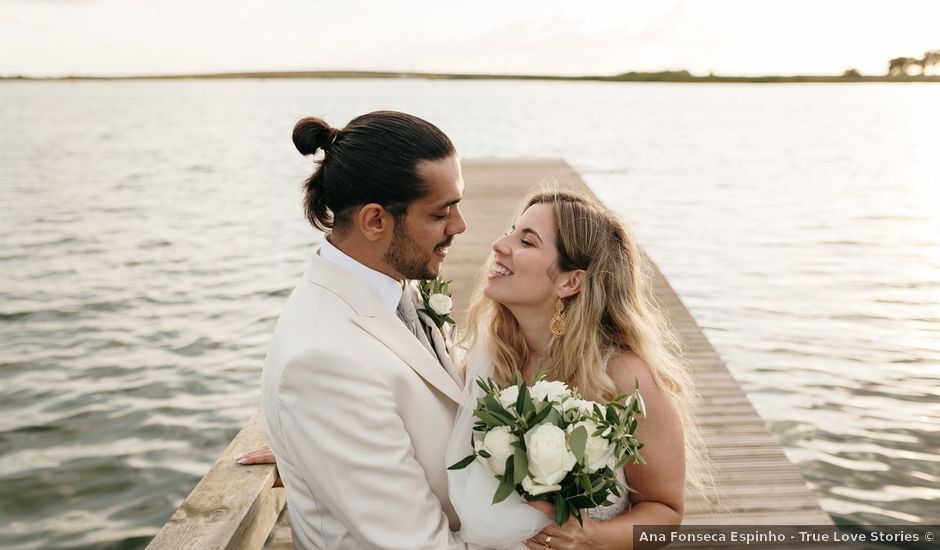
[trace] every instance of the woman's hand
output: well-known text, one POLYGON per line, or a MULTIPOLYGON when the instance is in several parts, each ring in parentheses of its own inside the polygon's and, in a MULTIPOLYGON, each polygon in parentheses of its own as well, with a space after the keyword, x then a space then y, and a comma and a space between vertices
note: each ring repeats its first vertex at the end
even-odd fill
MULTIPOLYGON (((262 447, 239 455, 235 459, 237 463, 241 465, 264 464, 276 464, 275 458, 269 447, 266 445, 262 447)), ((273 487, 283 487, 282 481, 279 475, 276 475, 273 487)))
POLYGON ((579 524, 573 515, 569 516, 568 521, 560 527, 556 526, 554 522, 555 512, 555 506, 545 501, 533 501, 528 504, 549 516, 553 521, 539 533, 526 541, 524 545, 533 550, 545 550, 549 549, 560 550, 588 549, 603 548, 603 544, 598 538, 598 528, 600 523, 590 518, 586 510, 582 512, 583 526, 579 524))

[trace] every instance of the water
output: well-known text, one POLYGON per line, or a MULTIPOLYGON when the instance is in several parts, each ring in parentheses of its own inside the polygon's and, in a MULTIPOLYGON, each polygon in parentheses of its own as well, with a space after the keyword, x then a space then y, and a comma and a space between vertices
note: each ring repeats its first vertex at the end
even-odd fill
POLYGON ((147 543, 257 407, 259 372, 276 316, 318 239, 299 212, 299 186, 313 165, 295 152, 289 138, 293 123, 302 115, 320 114, 338 126, 366 111, 391 107, 431 119, 450 135, 464 157, 567 158, 603 200, 623 215, 690 309, 828 511, 840 523, 940 523, 940 153, 940 85, 686 85, 518 82, 311 81, 0 82, 0 458, 0 547, 136 548, 147 543))

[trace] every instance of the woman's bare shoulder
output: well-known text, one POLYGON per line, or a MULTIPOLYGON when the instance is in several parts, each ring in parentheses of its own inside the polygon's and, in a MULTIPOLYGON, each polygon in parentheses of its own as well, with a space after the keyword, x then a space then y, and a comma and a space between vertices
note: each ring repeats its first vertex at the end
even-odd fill
POLYGON ((629 350, 619 350, 611 356, 607 366, 607 371, 615 385, 618 393, 632 393, 635 383, 638 382, 642 393, 645 387, 651 389, 658 387, 653 376, 651 367, 644 359, 634 352, 629 350))

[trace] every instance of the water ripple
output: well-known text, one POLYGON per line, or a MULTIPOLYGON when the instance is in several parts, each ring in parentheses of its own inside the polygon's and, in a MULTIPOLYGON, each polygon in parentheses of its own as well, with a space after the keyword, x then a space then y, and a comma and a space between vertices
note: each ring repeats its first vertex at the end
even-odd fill
POLYGON ((603 86, 587 83, 382 82, 381 102, 370 81, 217 82, 21 83, 0 85, 0 99, 25 108, 0 110, 0 204, 18 206, 0 218, 0 547, 139 548, 145 546, 257 407, 260 369, 277 315, 319 238, 301 216, 299 185, 312 166, 291 148, 288 133, 298 114, 316 111, 339 124, 377 104, 420 114, 446 128, 465 157, 563 157, 572 162, 602 199, 623 215, 688 306, 835 520, 847 523, 939 523, 940 386, 940 177, 928 137, 940 126, 933 99, 915 86, 603 86), (566 131, 558 134, 558 113, 566 113, 566 131))

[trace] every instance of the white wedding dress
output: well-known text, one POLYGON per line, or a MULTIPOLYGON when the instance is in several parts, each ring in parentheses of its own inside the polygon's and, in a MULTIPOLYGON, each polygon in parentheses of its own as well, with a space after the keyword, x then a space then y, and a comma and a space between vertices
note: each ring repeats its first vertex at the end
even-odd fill
MULTIPOLYGON (((491 504, 499 482, 492 472, 475 460, 465 469, 448 471, 450 499, 461 521, 460 536, 463 541, 485 547, 497 549, 526 549, 522 542, 539 532, 552 521, 549 517, 527 504, 521 497, 514 493, 498 504, 491 504)), ((473 414, 478 399, 484 392, 475 382, 478 377, 491 377, 492 369, 487 343, 481 339, 470 353, 468 358, 463 399, 457 414, 453 431, 447 447, 446 464, 452 465, 472 453, 472 430, 475 422, 473 414)), ((588 510, 589 517, 596 520, 606 520, 619 516, 629 509, 629 500, 623 492, 621 497, 610 496, 614 501, 611 505, 588 510)), ((621 484, 626 485, 622 470, 616 473, 621 484)))

